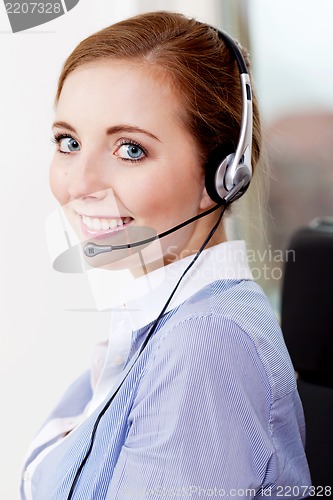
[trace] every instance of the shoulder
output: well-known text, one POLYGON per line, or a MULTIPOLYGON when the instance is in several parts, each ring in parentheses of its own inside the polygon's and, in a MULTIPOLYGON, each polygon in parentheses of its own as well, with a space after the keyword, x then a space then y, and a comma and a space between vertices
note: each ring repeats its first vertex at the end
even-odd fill
POLYGON ((162 354, 164 350, 177 357, 183 357, 191 363, 194 359, 198 370, 203 363, 206 370, 218 368, 221 372, 229 369, 232 376, 244 377, 244 367, 260 378, 271 394, 272 400, 278 399, 295 390, 296 386, 294 371, 285 345, 280 327, 265 295, 259 286, 252 281, 220 280, 212 283, 199 291, 181 305, 163 325, 158 333, 158 343, 162 354))

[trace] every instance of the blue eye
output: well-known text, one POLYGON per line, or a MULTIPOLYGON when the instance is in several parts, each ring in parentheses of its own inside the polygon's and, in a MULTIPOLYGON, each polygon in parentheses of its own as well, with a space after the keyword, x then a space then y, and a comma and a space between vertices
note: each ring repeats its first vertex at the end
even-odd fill
POLYGON ((58 144, 58 150, 62 153, 70 153, 78 151, 81 149, 78 141, 69 135, 60 134, 55 136, 53 141, 57 144, 58 144))
POLYGON ((142 147, 135 143, 123 143, 117 150, 116 152, 116 156, 119 157, 124 160, 134 161, 138 161, 144 159, 147 154, 143 147, 142 147))
POLYGON ((62 152, 66 153, 80 150, 80 146, 78 142, 73 138, 69 137, 65 137, 59 140, 59 150, 62 152))

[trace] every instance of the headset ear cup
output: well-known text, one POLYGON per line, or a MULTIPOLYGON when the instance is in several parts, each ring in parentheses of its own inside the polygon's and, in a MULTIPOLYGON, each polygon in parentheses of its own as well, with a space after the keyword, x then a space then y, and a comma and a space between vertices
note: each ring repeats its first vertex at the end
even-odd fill
POLYGON ((251 171, 247 165, 244 164, 238 168, 234 179, 234 183, 235 185, 243 181, 244 181, 244 184, 240 192, 242 194, 245 192, 249 185, 252 177, 251 171))
POLYGON ((223 198, 218 192, 216 188, 217 183, 216 182, 217 171, 219 170, 218 177, 222 179, 223 185, 226 170, 231 158, 234 154, 230 151, 234 151, 233 146, 229 144, 230 145, 221 145, 214 149, 209 156, 205 166, 205 184, 206 190, 211 199, 217 203, 221 203, 223 198))
MULTIPOLYGON (((232 187, 240 186, 238 190, 233 195, 228 197, 228 203, 231 203, 242 196, 246 191, 250 184, 251 178, 252 176, 251 171, 247 165, 243 164, 239 164, 237 168, 236 172, 233 178, 233 182, 231 188, 226 190, 229 192, 231 191, 232 187)), ((225 173, 228 175, 228 172, 225 173)), ((226 184, 226 178, 225 181, 226 184)))

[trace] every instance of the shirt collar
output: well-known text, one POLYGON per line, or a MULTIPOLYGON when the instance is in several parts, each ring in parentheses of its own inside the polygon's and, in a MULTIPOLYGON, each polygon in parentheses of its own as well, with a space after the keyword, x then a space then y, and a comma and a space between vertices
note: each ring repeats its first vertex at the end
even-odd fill
MULTIPOLYGON (((253 279, 248 263, 245 241, 237 240, 219 244, 206 249, 201 254, 191 269, 186 273, 168 307, 166 312, 178 306, 205 286, 217 280, 230 279, 234 280, 253 279)), ((135 280, 122 294, 120 308, 128 312, 133 330, 137 330, 148 324, 157 318, 167 300, 171 294, 182 274, 195 256, 191 255, 169 264, 135 280)))

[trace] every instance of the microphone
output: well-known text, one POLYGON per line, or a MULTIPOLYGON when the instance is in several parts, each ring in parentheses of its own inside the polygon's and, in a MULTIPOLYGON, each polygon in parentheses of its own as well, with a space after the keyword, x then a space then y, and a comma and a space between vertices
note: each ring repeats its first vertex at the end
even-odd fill
POLYGON ((84 252, 87 257, 92 257, 101 254, 101 253, 110 252, 114 249, 112 245, 98 245, 91 243, 87 243, 84 248, 84 252))
MULTIPOLYGON (((146 245, 156 240, 164 237, 174 232, 199 219, 217 210, 222 204, 218 204, 210 209, 183 222, 176 226, 166 231, 161 233, 142 240, 124 244, 118 245, 101 245, 90 242, 85 245, 83 249, 85 256, 91 258, 99 255, 104 253, 108 253, 117 250, 123 250, 133 248, 140 246, 146 245)), ((137 230, 137 227, 130 228, 129 226, 128 231, 133 230, 137 230)))
POLYGON ((122 260, 139 253, 152 241, 158 239, 156 231, 151 228, 143 226, 131 226, 126 229, 114 232, 109 237, 105 245, 100 245, 90 242, 82 242, 74 246, 70 246, 55 259, 53 263, 53 268, 57 271, 67 273, 80 273, 93 268, 101 268, 122 260), (119 252, 112 252, 115 248, 119 252), (86 257, 94 257, 94 259, 90 259, 86 257), (128 243, 133 240, 135 243, 128 243), (137 247, 132 250, 129 250, 133 247, 137 247), (112 245, 108 242, 112 241, 112 245))

